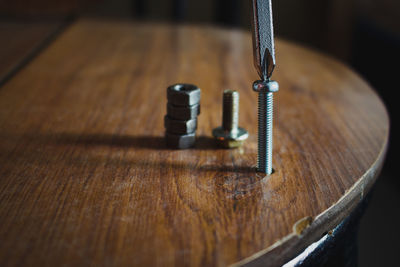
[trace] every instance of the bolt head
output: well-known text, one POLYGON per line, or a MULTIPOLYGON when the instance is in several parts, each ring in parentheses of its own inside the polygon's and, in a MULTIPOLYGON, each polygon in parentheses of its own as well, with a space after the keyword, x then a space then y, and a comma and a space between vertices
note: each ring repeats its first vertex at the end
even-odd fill
POLYGON ((258 80, 260 81, 255 81, 253 84, 253 90, 257 92, 262 92, 273 93, 279 91, 279 86, 278 82, 272 80, 266 81, 258 80))
POLYGON ((218 127, 213 130, 213 135, 219 145, 225 148, 236 148, 241 146, 248 137, 249 136, 248 132, 244 129, 243 128, 239 128, 235 131, 224 131, 222 127, 218 127))

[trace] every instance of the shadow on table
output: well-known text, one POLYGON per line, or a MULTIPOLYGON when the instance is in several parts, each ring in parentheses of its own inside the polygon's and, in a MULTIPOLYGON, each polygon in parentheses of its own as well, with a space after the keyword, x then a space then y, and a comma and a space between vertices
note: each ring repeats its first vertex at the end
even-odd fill
MULTIPOLYGON (((61 134, 56 134, 47 136, 48 140, 53 143, 73 145, 98 146, 109 146, 114 147, 135 148, 146 149, 167 150, 172 150, 166 146, 165 138, 162 136, 137 136, 123 135, 101 134, 87 134, 83 135, 77 134, 63 133, 61 134)), ((198 136, 195 145, 192 149, 205 150, 218 149, 213 138, 206 136, 198 136)), ((46 136, 41 136, 42 139, 46 138, 46 136)))
POLYGON ((169 152, 182 151, 187 156, 191 154, 189 150, 213 150, 223 152, 240 153, 240 150, 230 150, 219 148, 216 144, 213 138, 205 136, 198 136, 195 147, 185 150, 174 150, 167 147, 163 136, 136 136, 104 134, 89 134, 59 133, 46 134, 30 133, 32 134, 20 136, 9 134, 2 136, 10 141, 10 149, 14 147, 13 143, 18 144, 23 140, 23 150, 19 149, 10 151, 9 160, 11 161, 16 157, 18 158, 23 157, 33 164, 60 164, 60 163, 76 167, 83 167, 89 165, 98 165, 102 162, 106 162, 111 165, 123 167, 143 167, 156 166, 161 169, 195 169, 201 172, 219 172, 230 175, 237 175, 238 173, 255 176, 259 179, 255 166, 244 166, 240 164, 233 164, 226 165, 221 162, 203 164, 199 159, 192 160, 188 163, 184 163, 180 161, 175 162, 173 154, 167 153, 151 153, 151 157, 147 158, 142 156, 147 152, 138 154, 139 156, 128 155, 127 157, 122 157, 117 153, 103 153, 104 148, 115 148, 127 151, 137 149, 160 151, 164 150, 169 152), (64 145, 72 148, 72 150, 63 148, 64 145), (153 155, 161 155, 156 157, 153 155))

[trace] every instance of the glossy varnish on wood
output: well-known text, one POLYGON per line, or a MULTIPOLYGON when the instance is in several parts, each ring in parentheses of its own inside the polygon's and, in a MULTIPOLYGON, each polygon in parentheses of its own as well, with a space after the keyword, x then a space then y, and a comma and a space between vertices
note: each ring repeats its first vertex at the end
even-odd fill
POLYGON ((343 65, 327 57, 283 41, 277 43, 277 69, 273 77, 280 82, 281 89, 276 95, 276 107, 274 159, 275 174, 268 178, 255 173, 256 156, 257 96, 251 89, 252 82, 257 78, 252 62, 250 33, 205 27, 152 25, 139 25, 126 22, 102 22, 91 20, 81 20, 74 24, 45 51, 0 89, 0 265, 58 266, 62 265, 125 266, 178 265, 203 266, 253 262, 265 265, 278 265, 287 261, 346 217, 372 185, 382 164, 388 136, 388 118, 384 107, 376 95, 363 80, 343 65), (167 150, 163 138, 163 117, 166 112, 166 86, 179 82, 190 82, 202 87, 202 113, 199 118, 198 141, 195 148, 181 151, 167 150), (242 149, 226 150, 216 148, 211 137, 211 129, 221 124, 221 100, 223 89, 237 89, 241 95, 240 126, 249 130, 251 136, 242 149))

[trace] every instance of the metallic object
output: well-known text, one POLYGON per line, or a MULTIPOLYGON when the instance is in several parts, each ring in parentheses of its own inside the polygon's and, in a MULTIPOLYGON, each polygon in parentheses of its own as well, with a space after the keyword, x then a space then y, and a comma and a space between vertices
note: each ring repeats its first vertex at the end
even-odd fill
POLYGON ((253 85, 253 89, 259 93, 258 100, 258 147, 257 170, 261 172, 268 174, 272 174, 272 166, 273 132, 273 93, 279 91, 279 86, 277 82, 273 81, 256 81, 253 85))
POLYGON ((190 106, 194 105, 199 104, 201 96, 201 90, 197 86, 190 84, 176 84, 169 87, 168 86, 167 93, 168 103, 177 106, 190 106))
POLYGON ((189 120, 197 118, 197 117, 200 113, 200 106, 199 104, 188 106, 175 106, 171 104, 167 104, 167 113, 170 118, 178 120, 189 120))
POLYGON ((164 125, 166 130, 165 135, 166 142, 168 147, 178 149, 186 149, 191 147, 195 144, 196 138, 195 132, 197 128, 197 117, 200 113, 200 104, 201 90, 196 85, 188 84, 175 84, 167 88, 167 96, 168 100, 167 107, 167 114, 164 118, 164 125))
POLYGON ((197 128, 197 118, 190 120, 185 120, 187 121, 181 120, 177 120, 171 119, 168 115, 164 117, 164 125, 168 133, 177 134, 189 134, 195 132, 197 128))
POLYGON ((273 125, 273 93, 279 90, 278 82, 269 80, 275 67, 275 53, 273 27, 272 7, 271 0, 252 0, 253 14, 253 36, 254 62, 256 69, 261 79, 253 84, 253 90, 259 93, 258 102, 258 150, 257 171, 270 175, 272 171, 273 125))
POLYGON ((192 133, 183 135, 173 134, 166 132, 165 135, 167 146, 172 148, 179 149, 186 149, 191 147, 195 144, 196 138, 195 133, 192 133))
POLYGON ((239 113, 239 92, 232 90, 225 90, 223 94, 223 112, 222 116, 223 118, 222 123, 222 127, 215 128, 213 131, 213 135, 216 139, 220 145, 226 148, 235 148, 241 146, 244 141, 248 138, 248 132, 244 129, 238 127, 239 113))
POLYGON ((262 80, 268 80, 271 76, 276 64, 275 59, 274 35, 273 28, 273 24, 272 7, 271 0, 252 0, 253 14, 253 38, 254 60, 254 64, 262 80))

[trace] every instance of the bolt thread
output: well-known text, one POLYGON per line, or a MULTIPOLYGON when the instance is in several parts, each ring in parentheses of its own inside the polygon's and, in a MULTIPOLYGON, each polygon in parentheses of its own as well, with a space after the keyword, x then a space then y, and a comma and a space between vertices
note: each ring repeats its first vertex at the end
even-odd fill
POLYGON ((239 112, 239 94, 237 91, 231 90, 225 90, 223 94, 223 109, 222 128, 226 131, 232 132, 236 132, 238 128, 239 112))
POLYGON ((271 92, 259 91, 258 102, 258 148, 257 171, 265 173, 269 175, 272 173, 272 159, 273 137, 273 93, 271 92))

